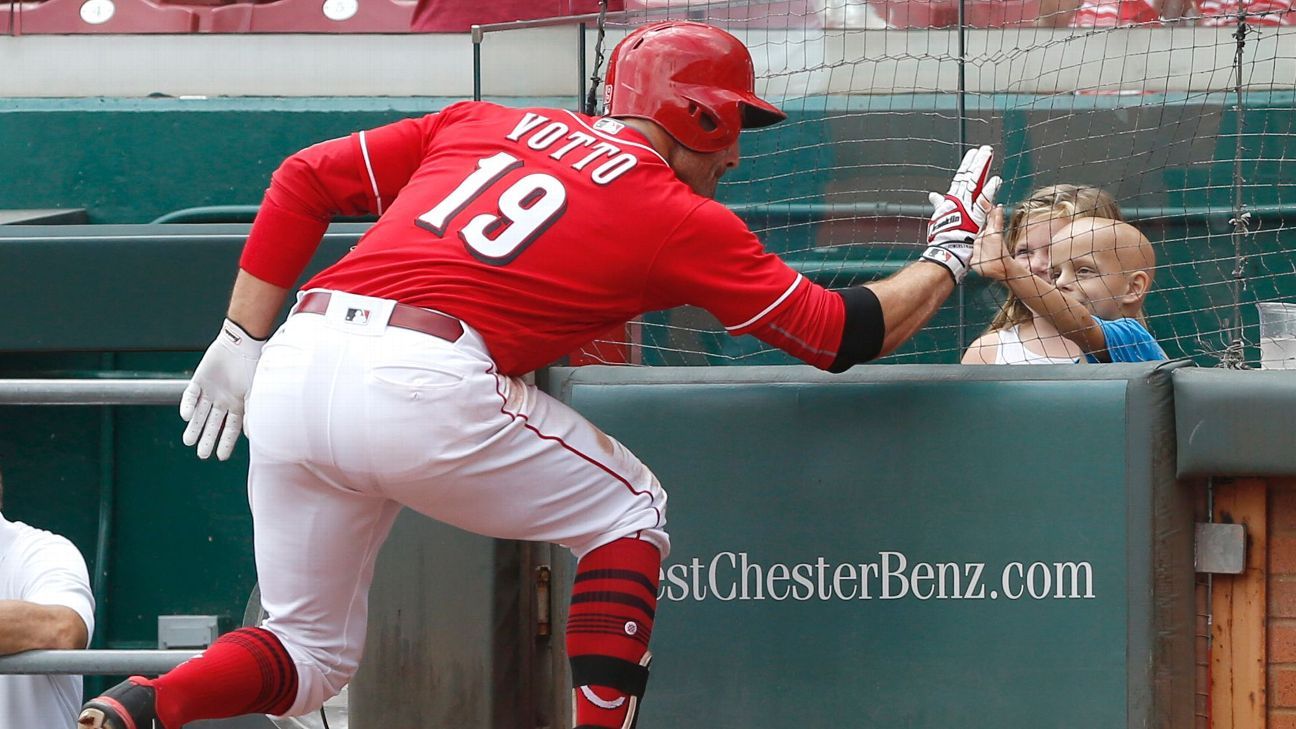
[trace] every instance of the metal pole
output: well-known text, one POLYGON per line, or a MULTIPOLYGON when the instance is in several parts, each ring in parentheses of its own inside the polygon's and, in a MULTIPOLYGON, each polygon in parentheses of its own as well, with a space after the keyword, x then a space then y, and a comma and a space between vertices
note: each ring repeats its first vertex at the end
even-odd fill
POLYGON ((608 4, 608 0, 600 0, 599 6, 600 10, 597 20, 597 35, 595 49, 595 55, 588 94, 584 102, 585 106, 585 113, 592 116, 599 113, 597 99, 599 95, 599 87, 601 83, 599 76, 604 58, 604 45, 608 4))
POLYGON ((586 61, 586 32, 587 24, 583 22, 578 25, 578 31, 579 35, 577 47, 578 53, 577 63, 578 67, 578 93, 576 110, 581 113, 593 113, 586 109, 585 103, 586 93, 585 77, 586 61))
POLYGON ((1236 79, 1235 89, 1236 139, 1233 169, 1233 217, 1231 221, 1235 261, 1231 283, 1232 305, 1231 323, 1232 335, 1221 363, 1225 368, 1242 369, 1244 361, 1243 328, 1241 318, 1241 295, 1245 274, 1244 239, 1249 233, 1250 214, 1247 210, 1243 195, 1244 183, 1242 161, 1245 151, 1243 144, 1245 113, 1243 92, 1244 52, 1248 28, 1245 8, 1239 11, 1237 29, 1233 36, 1236 40, 1234 72, 1236 79))
POLYGON ((481 45, 484 34, 480 25, 473 25, 471 28, 471 35, 473 46, 473 101, 482 101, 481 57, 481 45))
POLYGON ((177 405, 187 384, 186 379, 0 379, 0 405, 65 405, 88 406, 119 405, 177 405))
POLYGON ((125 675, 130 674, 157 675, 169 671, 198 654, 199 650, 42 650, 21 653, 0 657, 0 674, 51 675, 125 675))
MULTIPOLYGON (((956 152, 956 159, 961 160, 967 146, 966 71, 967 56, 966 43, 966 13, 965 0, 958 0, 958 58, 957 81, 958 89, 956 98, 958 122, 957 134, 958 146, 956 152)), ((957 286, 957 330, 958 356, 960 356, 967 343, 965 338, 966 316, 966 305, 965 286, 957 286)))
MULTIPOLYGON (((95 600, 94 617, 95 625, 100 628, 94 635, 92 648, 103 648, 108 630, 107 607, 109 601, 107 597, 113 518, 115 511, 115 414, 112 406, 100 407, 99 460, 99 493, 98 516, 92 579, 92 594, 95 600)), ((107 371, 115 370, 115 354, 106 352, 101 358, 101 367, 107 371)), ((87 684, 87 688, 98 694, 105 688, 102 677, 94 677, 87 684)))

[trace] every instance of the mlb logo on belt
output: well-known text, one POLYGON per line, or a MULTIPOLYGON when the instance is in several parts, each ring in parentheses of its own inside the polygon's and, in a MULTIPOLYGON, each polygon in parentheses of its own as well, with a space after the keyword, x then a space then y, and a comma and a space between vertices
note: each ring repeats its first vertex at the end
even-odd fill
POLYGON ((354 308, 349 308, 346 310, 345 321, 356 324, 361 325, 367 324, 370 314, 370 310, 354 308))

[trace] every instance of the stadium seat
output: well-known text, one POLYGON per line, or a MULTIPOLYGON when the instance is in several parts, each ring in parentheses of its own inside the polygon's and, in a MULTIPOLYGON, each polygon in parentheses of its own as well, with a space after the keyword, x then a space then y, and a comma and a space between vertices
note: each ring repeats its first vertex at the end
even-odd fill
POLYGON ((1039 0, 968 0, 965 11, 967 24, 972 27, 985 28, 996 28, 1034 25, 1039 16, 1040 6, 1039 0))
POLYGON ((823 24, 826 28, 859 30, 864 29, 880 30, 888 27, 887 22, 877 7, 882 4, 877 0, 827 0, 823 4, 823 24))
POLYGON ((392 33, 409 31, 415 3, 407 0, 278 0, 267 3, 239 3, 202 9, 200 31, 216 33, 262 32, 269 33, 392 33))
POLYGON ((1199 25, 1210 27, 1231 27, 1237 25, 1236 15, 1244 5, 1248 12, 1248 23, 1252 25, 1274 27, 1296 25, 1296 0, 1198 0, 1197 6, 1200 16, 1199 25))
POLYGON ((187 8, 161 6, 147 0, 46 0, 39 3, 24 3, 13 6, 17 11, 11 19, 9 15, 10 6, 4 5, 0 28, 13 34, 77 34, 100 33, 112 34, 131 33, 191 33, 198 29, 198 17, 187 8))
POLYGON ((822 25, 823 15, 820 11, 824 3, 805 0, 751 0, 727 6, 721 3, 707 4, 698 2, 695 6, 679 0, 626 0, 625 6, 627 10, 670 10, 667 14, 653 14, 652 19, 687 19, 714 23, 725 28, 771 28, 776 29, 818 27, 822 25))
POLYGON ((941 28, 955 26, 958 21, 958 0, 873 0, 873 4, 879 8, 889 24, 894 28, 907 29, 941 28))
MULTIPOLYGON (((152 0, 163 6, 178 7, 183 7, 189 9, 200 9, 204 7, 213 7, 233 4, 241 0, 152 0)), ((268 0, 246 0, 250 2, 266 1, 268 0)))
MULTIPOLYGON (((941 28, 957 26, 958 21, 958 0, 871 0, 875 6, 879 6, 891 26, 903 29, 941 28)), ((1039 0, 965 0, 965 21, 969 27, 998 28, 1025 25, 1034 25, 1039 13, 1039 0)))
POLYGON ((721 6, 707 9, 704 20, 715 23, 727 28, 743 27, 750 28, 771 28, 776 29, 816 27, 822 24, 822 16, 803 0, 790 2, 784 1, 766 2, 760 1, 738 4, 728 7, 721 6))

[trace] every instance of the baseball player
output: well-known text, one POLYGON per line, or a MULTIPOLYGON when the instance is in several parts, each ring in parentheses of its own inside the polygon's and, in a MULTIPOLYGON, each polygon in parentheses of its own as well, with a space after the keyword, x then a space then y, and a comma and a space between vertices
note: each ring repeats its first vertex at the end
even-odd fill
POLYGON ((249 493, 265 625, 227 633, 195 659, 154 680, 134 677, 84 705, 80 727, 179 729, 190 721, 252 713, 296 716, 316 709, 351 679, 362 652, 374 559, 402 505, 458 527, 491 537, 554 542, 569 547, 579 559, 566 635, 577 727, 632 728, 647 679, 661 560, 667 552, 666 493, 644 463, 572 410, 520 379, 602 332, 644 312, 685 304, 705 306, 735 335, 752 334, 821 368, 838 371, 891 351, 922 327, 961 280, 999 181, 987 176, 993 154, 988 146, 968 152, 948 194, 939 198, 923 259, 885 280, 840 291, 823 290, 765 251, 737 216, 712 199, 719 179, 738 164, 739 131, 781 122, 786 115, 755 95, 752 61, 741 41, 718 29, 694 22, 663 22, 630 32, 611 55, 605 92, 609 115, 599 118, 548 108, 517 109, 471 102, 313 146, 289 157, 275 173, 246 244, 225 322, 183 396, 184 441, 204 457, 228 458, 244 425, 250 442, 249 493), (306 283, 285 323, 274 331, 274 317, 312 255, 332 215, 381 215, 353 251, 306 283))

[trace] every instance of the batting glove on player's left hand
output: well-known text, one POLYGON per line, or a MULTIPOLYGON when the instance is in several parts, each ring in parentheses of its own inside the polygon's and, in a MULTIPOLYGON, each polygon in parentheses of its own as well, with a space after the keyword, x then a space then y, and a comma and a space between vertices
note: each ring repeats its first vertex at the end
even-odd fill
POLYGON ((197 446, 197 455, 203 459, 209 458, 214 449, 219 460, 228 460, 241 433, 245 398, 250 389, 264 341, 253 338, 237 324, 227 318, 219 335, 206 351, 181 399, 180 415, 188 424, 182 436, 185 446, 197 446))
POLYGON ((963 280, 971 261, 974 240, 985 225, 988 213, 992 209, 996 192, 1001 183, 1000 177, 988 177, 993 158, 993 149, 987 145, 967 151, 946 195, 930 192, 929 199, 934 208, 928 227, 928 247, 921 257, 945 267, 953 277, 956 284, 963 280))

